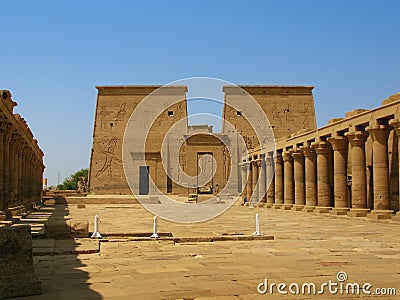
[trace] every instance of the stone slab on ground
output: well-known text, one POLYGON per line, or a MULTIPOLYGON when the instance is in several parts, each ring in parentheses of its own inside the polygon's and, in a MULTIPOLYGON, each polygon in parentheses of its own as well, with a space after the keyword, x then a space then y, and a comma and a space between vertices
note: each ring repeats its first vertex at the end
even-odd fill
MULTIPOLYGON (((215 219, 197 224, 178 224, 159 219, 159 231, 172 233, 174 238, 220 237, 224 234, 236 236, 251 236, 255 229, 254 219, 255 213, 259 214, 261 233, 274 236, 275 240, 262 240, 198 242, 191 241, 179 243, 163 239, 140 241, 130 237, 118 238, 109 238, 109 242, 100 243, 100 252, 88 254, 81 253, 34 256, 35 272, 42 282, 44 295, 25 299, 188 299, 195 297, 201 299, 374 299, 379 297, 363 295, 331 295, 326 289, 324 295, 280 295, 276 293, 261 295, 257 293, 257 285, 267 278, 270 283, 299 283, 310 282, 321 284, 330 280, 337 282, 337 274, 344 271, 348 277, 347 282, 371 283, 374 288, 395 288, 400 292, 400 222, 385 220, 376 221, 363 218, 352 218, 344 215, 320 214, 260 208, 250 209, 236 205, 215 219)), ((138 205, 98 205, 86 205, 86 209, 69 206, 71 220, 93 220, 95 213, 100 216, 100 233, 113 234, 122 232, 151 233, 153 216, 138 205)), ((89 249, 95 249, 99 240, 77 239, 73 244, 94 243, 88 245, 89 249)), ((380 296, 379 299, 396 299, 396 296, 380 296)), ((59 242, 58 246, 69 247, 68 243, 59 242)), ((36 246, 47 246, 45 242, 36 246)))
POLYGON ((33 256, 43 256, 50 255, 52 256, 57 255, 80 254, 98 253, 100 250, 100 241, 87 238, 80 239, 37 239, 33 240, 33 256))

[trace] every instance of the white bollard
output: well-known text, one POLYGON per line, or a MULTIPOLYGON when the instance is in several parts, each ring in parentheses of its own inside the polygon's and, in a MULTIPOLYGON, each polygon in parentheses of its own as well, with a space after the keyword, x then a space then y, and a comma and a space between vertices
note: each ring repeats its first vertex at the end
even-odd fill
POLYGON ((258 212, 256 215, 256 231, 252 234, 255 236, 261 236, 262 234, 260 230, 259 217, 258 212))
POLYGON ((152 233, 151 238, 159 238, 159 235, 157 233, 157 216, 154 216, 153 231, 153 235, 152 233))
POLYGON ((101 234, 99 232, 99 219, 98 215, 95 215, 94 220, 94 231, 91 237, 92 238, 102 238, 101 234))

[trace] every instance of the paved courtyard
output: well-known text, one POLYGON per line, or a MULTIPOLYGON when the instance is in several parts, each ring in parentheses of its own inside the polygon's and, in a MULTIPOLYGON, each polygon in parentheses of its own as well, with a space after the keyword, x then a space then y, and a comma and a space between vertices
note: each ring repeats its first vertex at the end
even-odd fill
POLYGON ((42 282, 43 295, 21 299, 316 299, 350 299, 367 297, 371 298, 394 299, 399 296, 383 296, 371 295, 379 288, 395 288, 400 294, 400 222, 390 221, 374 221, 363 218, 356 219, 343 216, 332 216, 261 208, 249 209, 245 207, 234 206, 222 215, 208 222, 190 225, 183 225, 160 220, 159 232, 170 233, 175 237, 208 237, 225 235, 232 236, 251 235, 255 229, 255 213, 260 215, 261 230, 264 235, 274 235, 274 240, 198 242, 194 239, 190 242, 179 243, 169 240, 138 241, 135 235, 139 233, 151 233, 153 216, 137 204, 86 205, 83 209, 75 205, 59 205, 57 210, 63 209, 72 221, 89 220, 92 231, 94 214, 100 217, 100 232, 107 238, 100 242, 87 239, 55 240, 34 240, 34 263, 36 274, 42 282), (288 287, 292 282, 302 288, 302 283, 314 283, 319 290, 321 285, 330 281, 340 284, 336 276, 340 272, 345 272, 348 278, 343 283, 371 284, 370 294, 346 295, 344 291, 331 294, 326 286, 323 295, 293 295, 287 286, 284 290, 289 293, 285 295, 278 293, 276 285, 284 282, 288 287), (47 255, 39 250, 46 244, 56 245, 61 249, 65 247, 86 247, 100 250, 85 254, 83 250, 75 254, 47 255), (266 279, 275 285, 272 296, 269 289, 266 294, 259 294, 256 287, 266 279))

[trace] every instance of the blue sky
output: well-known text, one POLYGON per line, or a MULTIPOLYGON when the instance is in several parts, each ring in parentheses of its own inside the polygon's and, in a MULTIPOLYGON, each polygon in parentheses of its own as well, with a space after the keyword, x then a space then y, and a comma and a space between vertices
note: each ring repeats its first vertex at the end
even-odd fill
POLYGON ((205 76, 220 78, 236 84, 253 84, 314 85, 315 106, 318 126, 325 125, 330 118, 338 117, 355 108, 372 108, 380 105, 381 100, 400 91, 400 17, 400 1, 199 1, 15 1, 1 1, 0 89, 10 89, 19 106, 14 110, 26 119, 45 154, 46 174, 51 184, 56 184, 58 171, 62 179, 80 168, 88 167, 89 163, 96 99, 96 85, 163 84, 186 77, 205 76))

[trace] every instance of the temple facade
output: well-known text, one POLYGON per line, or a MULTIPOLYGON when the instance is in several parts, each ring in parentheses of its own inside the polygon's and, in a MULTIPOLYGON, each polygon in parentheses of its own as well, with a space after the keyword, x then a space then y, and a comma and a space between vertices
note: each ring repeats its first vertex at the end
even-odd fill
POLYGON ((31 208, 33 203, 40 203, 42 196, 42 184, 44 167, 43 160, 43 151, 38 147, 38 142, 34 137, 25 120, 18 114, 14 114, 13 110, 17 103, 12 100, 11 93, 7 90, 0 90, 0 156, 0 220, 4 220, 11 217, 22 213, 27 209, 31 208))
POLYGON ((313 86, 242 86, 223 86, 224 100, 222 127, 221 133, 213 133, 211 126, 204 125, 190 126, 187 121, 186 95, 188 91, 188 86, 101 86, 97 87, 98 92, 89 177, 89 194, 94 195, 131 195, 130 186, 137 187, 140 195, 150 194, 154 192, 148 182, 150 178, 162 193, 182 195, 199 192, 219 193, 227 183, 231 173, 240 184, 236 189, 241 190, 241 170, 239 165, 234 166, 230 165, 230 157, 235 156, 240 161, 243 149, 236 147, 236 138, 229 138, 230 130, 235 129, 243 139, 247 149, 255 149, 267 141, 259 141, 253 129, 260 124, 250 124, 246 116, 257 116, 261 109, 269 119, 271 129, 273 133, 272 140, 302 130, 315 130, 316 124, 312 91, 313 86), (123 162, 123 144, 127 125, 132 126, 135 133, 125 138, 125 144, 130 143, 133 149, 141 136, 146 135, 146 144, 144 156, 133 150, 126 154, 133 161, 127 164, 134 169, 131 173, 138 174, 138 178, 127 178, 133 182, 128 185, 123 162), (201 185, 197 191, 188 183, 178 184, 171 179, 172 175, 178 178, 180 170, 190 176, 198 176, 202 164, 207 165, 202 158, 208 159, 215 174, 211 180, 201 185), (170 162, 172 156, 179 157, 179 168, 170 162), (182 126, 180 134, 170 133, 174 126, 182 126), (166 156, 162 159, 162 142, 167 145, 166 156), (152 116, 157 106, 162 106, 161 113, 156 116, 152 116), (245 93, 252 98, 253 104, 242 99, 245 93), (141 104, 141 115, 131 117, 141 104), (151 101, 144 104, 143 100, 152 94, 151 101), (233 145, 229 154, 225 145, 233 145), (168 165, 165 169, 162 164, 163 160, 168 165))

